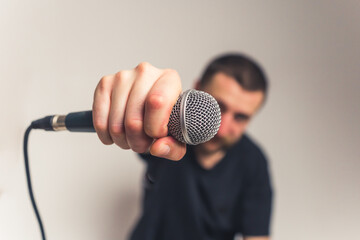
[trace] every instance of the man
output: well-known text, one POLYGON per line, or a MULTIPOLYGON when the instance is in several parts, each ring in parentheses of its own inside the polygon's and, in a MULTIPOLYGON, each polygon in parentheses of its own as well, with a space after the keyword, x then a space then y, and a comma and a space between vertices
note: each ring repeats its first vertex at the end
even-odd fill
POLYGON ((231 54, 219 57, 209 64, 200 80, 196 85, 197 89, 210 93, 218 102, 221 109, 222 120, 220 128, 216 136, 208 142, 195 146, 187 146, 168 135, 167 125, 171 110, 181 91, 181 83, 178 74, 173 70, 156 68, 147 63, 142 63, 132 70, 120 72, 114 75, 103 77, 95 90, 93 110, 94 125, 100 139, 105 144, 115 144, 124 149, 131 149, 140 154, 147 164, 143 209, 143 213, 130 238, 134 240, 143 239, 165 240, 190 239, 234 239, 235 235, 240 234, 247 240, 262 240, 269 239, 269 227, 271 208, 272 192, 266 158, 260 149, 244 132, 251 119, 263 104, 266 96, 267 88, 267 81, 259 66, 252 60, 240 54, 231 54))

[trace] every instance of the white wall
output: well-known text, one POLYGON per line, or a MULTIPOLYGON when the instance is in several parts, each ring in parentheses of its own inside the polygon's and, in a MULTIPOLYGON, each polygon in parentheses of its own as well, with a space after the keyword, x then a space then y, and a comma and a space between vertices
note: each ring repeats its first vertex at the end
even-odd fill
MULTIPOLYGON (((38 240, 40 236, 26 188, 22 152, 22 138, 26 127, 34 119, 51 114, 91 109, 93 91, 101 76, 134 67, 141 61, 148 61, 156 66, 177 69, 182 77, 184 89, 190 88, 210 58, 225 51, 241 51, 253 56, 263 64, 271 81, 271 92, 266 106, 251 125, 250 131, 266 150, 270 158, 276 192, 275 210, 272 227, 274 239, 285 240, 357 238, 360 219, 360 193, 359 189, 360 97, 360 5, 359 1, 176 1, 49 1, 1 0, 0 5, 0 111, 0 239, 21 239, 38 240)), ((30 136, 29 151, 34 190, 49 239, 84 239, 88 240, 109 239, 124 239, 139 213, 141 179, 143 165, 132 152, 121 150, 114 146, 103 146, 94 134, 66 133, 54 133, 35 131, 30 136)))

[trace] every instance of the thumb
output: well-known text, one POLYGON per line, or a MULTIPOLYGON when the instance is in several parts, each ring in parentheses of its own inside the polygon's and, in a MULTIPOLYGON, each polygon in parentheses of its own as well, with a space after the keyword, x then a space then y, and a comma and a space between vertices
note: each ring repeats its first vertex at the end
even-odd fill
POLYGON ((181 160, 184 156, 186 152, 186 144, 180 142, 176 140, 172 137, 171 136, 167 136, 167 137, 160 138, 154 141, 151 147, 150 148, 150 153, 151 155, 176 161, 181 160))

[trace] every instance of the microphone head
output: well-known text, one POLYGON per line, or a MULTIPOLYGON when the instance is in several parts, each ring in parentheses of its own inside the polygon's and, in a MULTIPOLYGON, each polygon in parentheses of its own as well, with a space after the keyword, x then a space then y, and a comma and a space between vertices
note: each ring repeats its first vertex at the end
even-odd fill
POLYGON ((206 142, 213 138, 219 129, 221 121, 221 113, 220 108, 216 100, 209 94, 205 92, 192 89, 190 89, 181 94, 172 110, 168 125, 169 134, 179 141, 187 144, 194 145, 206 142))

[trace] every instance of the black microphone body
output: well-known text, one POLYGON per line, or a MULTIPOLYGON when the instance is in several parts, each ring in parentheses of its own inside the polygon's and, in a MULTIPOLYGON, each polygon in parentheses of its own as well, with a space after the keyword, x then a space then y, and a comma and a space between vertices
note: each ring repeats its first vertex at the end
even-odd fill
POLYGON ((65 120, 65 125, 68 130, 74 132, 95 132, 95 130, 93 124, 92 111, 85 111, 83 112, 75 112, 67 114, 65 120))
POLYGON ((47 116, 41 119, 36 120, 32 122, 33 129, 43 129, 49 131, 54 131, 67 130, 73 132, 95 132, 94 125, 93 127, 92 111, 83 111, 79 112, 73 112, 66 115, 57 115, 47 116))

